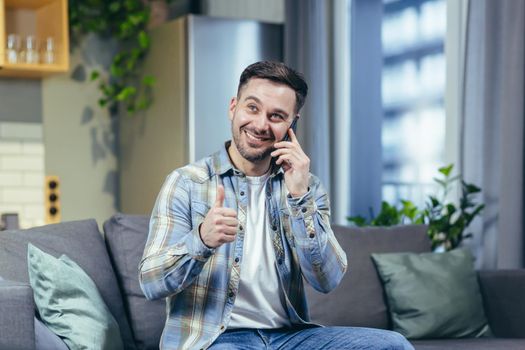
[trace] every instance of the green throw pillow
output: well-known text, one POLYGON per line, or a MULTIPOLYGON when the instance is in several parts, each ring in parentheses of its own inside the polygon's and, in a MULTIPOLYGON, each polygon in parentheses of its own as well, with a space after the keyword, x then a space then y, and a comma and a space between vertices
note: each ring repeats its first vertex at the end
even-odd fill
POLYGON ((439 253, 399 253, 371 254, 382 281, 394 330, 411 339, 428 338, 447 338, 478 337, 484 335, 488 332, 488 325, 484 310, 476 272, 473 265, 473 257, 469 251, 462 249, 458 249, 449 252, 439 253))
POLYGON ((35 302, 42 320, 48 328, 63 339, 70 349, 112 349, 123 349, 123 346, 118 325, 102 299, 94 282, 76 263, 64 255, 58 259, 29 244, 28 249, 28 268, 30 283, 33 289, 35 302))

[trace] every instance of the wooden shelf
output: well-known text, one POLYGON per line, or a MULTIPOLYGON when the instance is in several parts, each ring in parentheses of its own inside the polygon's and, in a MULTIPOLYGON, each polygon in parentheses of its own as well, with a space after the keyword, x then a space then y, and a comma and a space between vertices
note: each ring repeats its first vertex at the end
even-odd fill
POLYGON ((0 0, 0 76, 32 78, 39 78, 54 74, 67 72, 69 68, 69 38, 68 23, 67 0, 0 0), (55 47, 54 51, 55 59, 55 64, 40 64, 6 63, 6 43, 7 35, 12 33, 16 34, 23 38, 31 34, 36 37, 39 50, 46 37, 53 38, 55 47))

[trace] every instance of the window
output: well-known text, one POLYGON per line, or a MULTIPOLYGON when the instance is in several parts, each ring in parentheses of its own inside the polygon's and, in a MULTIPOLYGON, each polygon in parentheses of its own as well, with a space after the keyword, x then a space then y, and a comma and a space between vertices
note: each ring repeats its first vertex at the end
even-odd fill
POLYGON ((383 0, 382 40, 383 58, 382 87, 383 122, 382 127, 382 199, 395 204, 401 199, 410 199, 420 206, 429 192, 434 192, 435 188, 432 180, 443 161, 445 141, 445 110, 444 99, 446 68, 445 63, 444 44, 446 28, 446 0, 383 0))

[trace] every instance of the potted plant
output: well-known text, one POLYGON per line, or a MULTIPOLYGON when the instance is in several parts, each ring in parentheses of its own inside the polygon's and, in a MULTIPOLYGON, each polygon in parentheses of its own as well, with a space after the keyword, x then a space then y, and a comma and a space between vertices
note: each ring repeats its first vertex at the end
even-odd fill
POLYGON ((382 202, 381 209, 377 216, 372 215, 369 219, 359 216, 347 217, 348 221, 358 226, 390 226, 402 224, 426 224, 428 228, 428 234, 431 241, 433 250, 440 248, 448 251, 458 247, 464 239, 472 238, 472 233, 466 231, 474 218, 480 214, 485 205, 476 202, 475 197, 482 189, 461 179, 460 175, 452 176, 453 164, 449 165, 438 169, 441 177, 433 179, 439 186, 440 190, 437 196, 430 195, 427 199, 424 208, 420 209, 409 200, 401 200, 401 205, 389 204, 386 200, 382 202), (459 182, 461 186, 461 194, 458 205, 446 200, 454 184, 459 182))

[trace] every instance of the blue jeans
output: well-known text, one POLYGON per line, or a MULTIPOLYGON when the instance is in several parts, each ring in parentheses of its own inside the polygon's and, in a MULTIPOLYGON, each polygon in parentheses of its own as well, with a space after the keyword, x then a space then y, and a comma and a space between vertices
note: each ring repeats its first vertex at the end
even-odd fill
POLYGON ((253 329, 227 330, 208 348, 214 350, 229 350, 240 349, 244 350, 267 349, 283 350, 288 349, 303 349, 307 350, 322 349, 350 349, 354 350, 361 349, 388 350, 414 350, 413 346, 400 334, 392 331, 359 327, 312 327, 314 328, 253 329))

